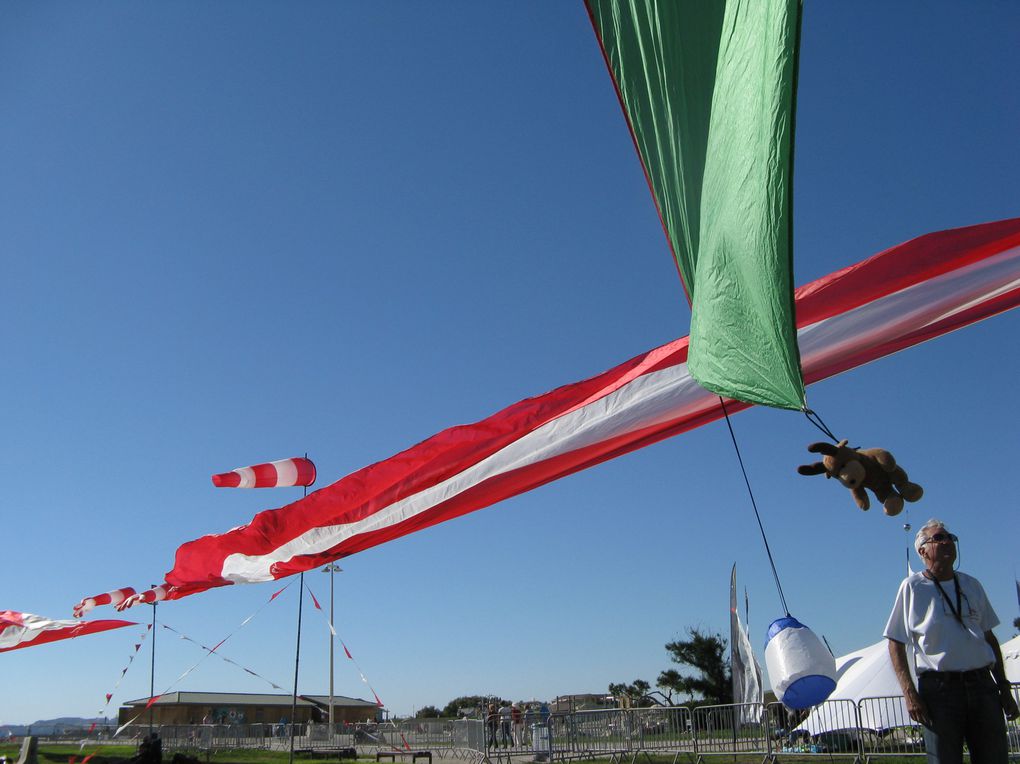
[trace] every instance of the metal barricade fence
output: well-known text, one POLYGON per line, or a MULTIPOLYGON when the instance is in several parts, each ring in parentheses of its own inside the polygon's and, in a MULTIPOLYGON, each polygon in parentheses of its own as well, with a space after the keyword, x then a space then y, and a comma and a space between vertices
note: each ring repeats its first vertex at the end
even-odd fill
POLYGON ((924 744, 921 727, 910 718, 902 696, 864 698, 858 703, 859 711, 859 724, 862 736, 862 745, 864 753, 869 756, 902 755, 924 753, 924 744))
MULTIPOLYGON (((849 700, 827 701, 806 713, 789 711, 781 703, 628 709, 591 710, 552 715, 544 724, 538 716, 528 716, 525 724, 515 726, 510 744, 503 744, 501 726, 492 727, 483 719, 417 719, 392 723, 345 725, 329 731, 328 725, 294 725, 296 746, 313 747, 327 741, 331 747, 357 747, 380 750, 428 750, 440 756, 496 761, 521 756, 553 760, 605 758, 615 761, 644 755, 705 757, 740 753, 761 755, 796 754, 845 754, 863 760, 873 757, 922 755, 925 749, 920 727, 909 718, 901 696, 865 698, 856 703, 849 700)), ((277 724, 164 725, 157 728, 166 750, 280 749, 290 737, 291 726, 277 724)), ((1010 757, 1020 756, 1020 720, 1006 723, 1010 757)), ((110 742, 129 742, 148 733, 148 725, 131 725, 110 742)), ((1014 698, 1020 703, 1020 683, 1010 686, 1014 698)))
POLYGON ((720 705, 695 707, 691 713, 694 750, 698 755, 722 753, 744 753, 767 754, 771 751, 767 723, 768 717, 760 704, 745 704, 743 705, 720 705))

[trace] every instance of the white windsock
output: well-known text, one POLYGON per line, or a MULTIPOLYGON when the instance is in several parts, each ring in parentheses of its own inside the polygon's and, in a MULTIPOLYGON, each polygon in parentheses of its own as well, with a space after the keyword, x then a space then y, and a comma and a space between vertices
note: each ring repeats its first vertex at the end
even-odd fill
POLYGON ((777 698, 787 707, 795 709, 805 709, 819 704, 826 700, 836 687, 836 669, 834 657, 822 641, 808 628, 790 615, 775 621, 770 625, 765 650, 766 665, 770 681, 777 698))

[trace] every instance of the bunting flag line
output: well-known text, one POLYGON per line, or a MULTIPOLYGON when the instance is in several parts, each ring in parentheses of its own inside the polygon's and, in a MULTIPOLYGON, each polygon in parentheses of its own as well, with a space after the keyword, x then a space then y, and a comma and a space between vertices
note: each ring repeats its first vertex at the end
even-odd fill
POLYGON ((105 717, 110 703, 116 692, 119 688, 126 674, 133 663, 146 637, 151 629, 151 624, 147 624, 145 630, 141 635, 138 642, 133 645, 133 649, 129 657, 127 665, 123 668, 114 686, 111 691, 105 694, 105 702, 102 708, 97 712, 97 716, 105 717))
POLYGON ((0 652, 4 652, 77 637, 130 626, 137 625, 135 622, 116 620, 80 621, 74 620, 52 620, 38 615, 9 610, 0 611, 0 652))
MULTIPOLYGON (((267 581, 303 572, 484 507, 613 458, 723 417, 718 397, 699 386, 687 371, 687 337, 650 351, 597 376, 515 404, 477 423, 450 428, 392 457, 359 470, 284 507, 260 512, 247 525, 185 543, 178 548, 173 569, 166 575, 167 599, 176 599, 219 586, 267 581)), ((813 383, 1020 305, 1020 218, 924 235, 797 289, 797 312, 804 379, 813 383)), ((727 402, 729 413, 747 409, 749 403, 727 402)))
POLYGON ((106 605, 118 606, 127 598, 136 594, 136 590, 131 587, 125 587, 90 597, 84 598, 73 606, 72 613, 74 618, 81 618, 86 614, 97 606, 106 605))
MULTIPOLYGON (((202 644, 189 636, 165 623, 160 623, 163 628, 177 635, 183 640, 191 643, 210 654, 216 654, 221 660, 242 670, 248 674, 271 685, 273 688, 282 691, 284 688, 269 679, 246 667, 238 663, 221 653, 217 652, 219 648, 229 637, 222 639, 215 647, 210 648, 202 644)), ((247 623, 248 618, 242 624, 247 623)))
MULTIPOLYGON (((212 649, 207 648, 201 659, 187 669, 167 686, 161 694, 150 697, 144 709, 151 708, 160 698, 168 693, 199 666, 220 647, 239 632, 294 582, 292 581, 275 593, 255 611, 245 618, 228 636, 224 638, 212 649)), ((283 689, 275 685, 279 689, 283 689)))
POLYGON ((357 661, 356 661, 343 640, 337 633, 333 624, 320 605, 316 597, 306 583, 305 587, 313 601, 315 607, 323 616, 333 637, 339 640, 347 658, 353 662, 359 674, 362 681, 372 693, 378 707, 383 708, 385 707, 378 695, 372 687, 357 661))
POLYGON ((269 488, 276 487, 311 486, 316 480, 316 469, 314 463, 306 457, 296 457, 272 462, 237 468, 229 472, 213 475, 211 479, 215 487, 230 488, 269 488))

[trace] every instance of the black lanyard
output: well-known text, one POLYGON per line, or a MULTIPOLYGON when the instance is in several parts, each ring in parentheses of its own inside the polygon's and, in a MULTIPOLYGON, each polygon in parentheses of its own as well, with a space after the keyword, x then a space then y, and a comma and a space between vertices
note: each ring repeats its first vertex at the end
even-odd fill
POLYGON ((937 578, 932 574, 931 579, 937 588, 943 599, 949 607, 954 616, 959 623, 963 626, 962 613, 961 591, 959 582, 955 572, 953 577, 956 593, 956 605, 955 609, 952 602, 948 597, 942 587, 937 578))

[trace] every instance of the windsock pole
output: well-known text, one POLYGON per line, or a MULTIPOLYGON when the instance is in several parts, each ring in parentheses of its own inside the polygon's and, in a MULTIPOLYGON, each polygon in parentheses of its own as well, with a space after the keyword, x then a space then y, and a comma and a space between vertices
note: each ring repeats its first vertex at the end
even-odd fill
MULTIPOLYGON (((302 571, 299 578, 299 599, 297 619, 294 682, 292 698, 289 760, 289 764, 293 764, 294 760, 296 721, 296 705, 298 689, 300 650, 304 583, 304 572, 302 571)), ((307 497, 307 486, 303 486, 303 495, 307 497)), ((307 452, 304 457, 307 459, 307 452)))

